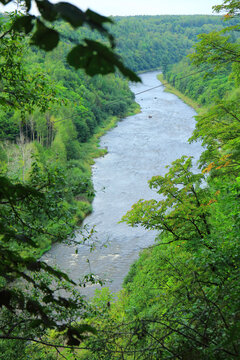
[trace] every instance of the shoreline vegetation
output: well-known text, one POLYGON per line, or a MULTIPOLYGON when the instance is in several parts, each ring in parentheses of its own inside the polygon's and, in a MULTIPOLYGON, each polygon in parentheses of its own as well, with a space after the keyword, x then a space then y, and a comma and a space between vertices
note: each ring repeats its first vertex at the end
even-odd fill
MULTIPOLYGON (((0 97, 0 246, 1 250, 0 297, 1 317, 0 352, 5 360, 56 360, 62 358, 68 360, 167 360, 171 359, 226 360, 240 359, 239 316, 239 271, 240 209, 239 205, 240 189, 239 165, 240 161, 240 49, 239 22, 240 4, 235 0, 222 0, 223 4, 211 7, 218 16, 206 15, 147 15, 108 18, 89 9, 82 10, 67 2, 53 4, 46 0, 35 2, 41 16, 36 16, 30 13, 33 0, 23 0, 24 9, 20 5, 14 13, 0 16, 1 41, 0 54, 1 82, 0 97), (202 148, 197 171, 191 155, 177 158, 172 145, 179 127, 160 127, 167 140, 164 144, 159 136, 148 139, 146 144, 155 146, 148 150, 140 139, 136 165, 141 171, 145 164, 141 156, 143 150, 160 162, 166 150, 176 159, 148 181, 149 188, 157 194, 153 199, 139 199, 122 218, 120 223, 154 232, 155 241, 152 246, 135 248, 138 258, 127 270, 123 260, 117 270, 123 274, 128 270, 120 291, 116 293, 105 286, 114 275, 111 269, 115 257, 100 256, 101 265, 110 265, 110 275, 99 276, 99 268, 91 269, 91 256, 84 256, 78 246, 86 242, 90 252, 95 249, 94 235, 97 229, 82 225, 83 220, 93 211, 93 198, 98 196, 93 183, 93 163, 109 152, 101 137, 121 121, 133 120, 138 125, 137 117, 129 117, 142 111, 129 87, 129 81, 140 81, 136 73, 151 72, 158 86, 178 97, 181 114, 177 125, 181 126, 185 110, 182 101, 195 110, 192 114, 197 122, 188 142, 201 142, 202 148), (54 243, 58 246, 62 241, 64 248, 76 242, 75 252, 61 254, 54 249, 54 243), (52 247, 59 266, 39 258, 52 247), (92 286, 96 294, 89 299, 83 288, 92 286), (78 255, 85 262, 87 275, 78 260, 78 255), (75 236, 79 230, 82 236, 79 242, 75 236)), ((107 206, 111 212, 118 201, 113 196, 107 206)), ((121 153, 127 158, 129 150, 125 146, 121 153)), ((14 0, 0 0, 3 5, 14 0)), ((154 132, 157 123, 152 124, 154 132)), ((125 259, 128 251, 123 251, 125 259)))
MULTIPOLYGON (((136 114, 141 112, 140 105, 136 101, 130 105, 124 116, 110 116, 104 121, 96 128, 94 133, 88 141, 84 143, 80 143, 82 152, 81 159, 82 163, 86 166, 92 177, 92 167, 94 164, 96 159, 100 157, 105 156, 108 152, 106 148, 100 148, 100 138, 115 127, 116 127, 119 121, 121 121, 127 117, 132 116, 136 114)), ((157 75, 157 78, 165 87, 164 91, 172 93, 179 97, 183 101, 188 105, 192 107, 198 113, 200 110, 200 105, 196 102, 186 96, 167 82, 164 78, 163 73, 157 75)), ((81 219, 77 220, 78 225, 80 226, 87 216, 92 213, 92 208, 91 204, 95 196, 94 194, 92 198, 88 203, 85 209, 81 209, 81 219)), ((51 249, 53 243, 48 245, 44 248, 39 250, 37 256, 39 258, 51 249)), ((160 68, 140 72, 141 74, 143 73, 160 70, 160 68)), ((76 200, 78 202, 82 200, 76 200)))
MULTIPOLYGON (((91 179, 92 177, 92 167, 95 163, 95 159, 105 156, 108 152, 106 148, 100 148, 100 140, 102 136, 112 129, 117 126, 118 122, 127 117, 135 115, 141 111, 140 105, 136 101, 129 106, 129 108, 124 116, 109 116, 104 122, 95 129, 95 133, 91 137, 86 143, 81 143, 82 154, 82 159, 85 165, 87 165, 88 169, 91 173, 91 179)), ((87 207, 86 206, 86 211, 82 210, 83 216, 77 223, 80 227, 82 223, 86 217, 92 213, 92 207, 91 205, 95 196, 95 192, 94 194, 87 207)), ((38 259, 51 249, 53 242, 47 246, 47 247, 43 249, 39 249, 38 259)))
POLYGON ((108 118, 100 125, 96 128, 96 131, 89 140, 85 143, 81 143, 81 147, 83 151, 86 155, 85 159, 88 163, 90 170, 92 165, 94 165, 95 161, 94 160, 107 154, 107 149, 105 148, 101 148, 99 142, 100 142, 100 138, 113 128, 117 126, 118 122, 127 117, 132 116, 136 114, 141 112, 141 110, 140 105, 136 102, 131 105, 125 115, 120 117, 116 116, 111 116, 108 118))
POLYGON ((161 67, 154 67, 156 68, 152 68, 144 70, 137 71, 138 76, 139 75, 144 74, 149 72, 160 71, 161 71, 161 67))
MULTIPOLYGON (((99 138, 106 132, 115 126, 120 119, 140 111, 139 104, 131 105, 127 86, 120 78, 114 80, 111 76, 106 78, 96 77, 90 81, 83 73, 73 71, 62 62, 62 55, 68 51, 69 43, 63 40, 62 47, 47 53, 34 49, 29 48, 21 61, 22 67, 34 78, 37 69, 40 74, 44 74, 41 86, 35 89, 44 89, 45 99, 49 104, 49 97, 58 100, 44 115, 37 112, 20 122, 20 131, 26 138, 23 143, 8 149, 8 153, 5 157, 6 148, 0 149, 0 156, 14 160, 8 173, 11 177, 26 180, 32 161, 31 156, 35 153, 39 156, 41 164, 57 162, 63 169, 69 188, 72 184, 76 189, 74 194, 70 194, 66 204, 67 209, 75 208, 73 217, 76 224, 80 224, 92 210, 91 205, 94 194, 91 182, 91 167, 94 163, 94 159, 107 154, 107 149, 100 149, 99 138), (59 115, 58 106, 67 100, 63 112, 59 115), (83 179, 83 192, 76 193, 80 187, 79 178, 83 179), (64 123, 64 118, 71 118, 70 122, 64 123)), ((205 32, 224 27, 220 18, 208 16, 194 16, 190 17, 178 16, 172 18, 168 16, 150 17, 116 18, 118 26, 112 28, 113 34, 118 41, 118 52, 128 67, 139 74, 151 71, 163 71, 167 64, 173 65, 189 52, 194 43, 194 38, 201 32, 203 27, 205 32), (127 36, 131 32, 131 39, 127 36)), ((13 112, 8 117, 3 111, 0 115, 0 128, 3 138, 17 143, 19 129, 16 125, 18 114, 13 112)), ((71 37, 71 28, 60 21, 55 29, 64 33, 66 39, 71 37)), ((90 35, 88 28, 82 28, 75 32, 76 39, 90 35)), ((197 107, 174 89, 174 93, 197 111, 197 107)), ((46 241, 37 252, 42 253, 49 250, 50 246, 46 241)), ((17 53, 12 55, 14 61, 18 62, 17 53)), ((40 105, 44 105, 42 99, 40 105)))
MULTIPOLYGON (((84 154, 82 158, 84 163, 88 166, 89 170, 91 173, 91 179, 92 177, 92 167, 95 163, 95 159, 105 156, 108 152, 106 148, 100 148, 100 141, 101 137, 111 130, 117 126, 118 122, 127 117, 135 115, 141 111, 140 105, 135 102, 130 105, 124 117, 112 116, 108 118, 100 125, 96 129, 96 131, 89 140, 85 143, 81 143, 82 153, 84 154)), ((83 214, 83 218, 79 222, 79 227, 86 217, 92 213, 92 207, 91 205, 95 196, 95 192, 90 202, 90 208, 83 214)), ((40 256, 47 252, 51 249, 52 245, 51 243, 47 248, 42 251, 40 256)))
MULTIPOLYGON (((81 156, 78 160, 77 168, 84 168, 85 173, 87 172, 89 177, 92 178, 92 166, 97 158, 107 155, 107 148, 100 148, 100 138, 109 131, 115 127, 116 127, 118 122, 127 117, 135 115, 141 111, 139 103, 134 102, 127 108, 125 115, 110 115, 96 127, 92 136, 85 142, 79 144, 81 151, 81 156)), ((94 189, 91 196, 87 198, 80 195, 75 197, 74 201, 76 210, 74 216, 74 222, 80 227, 85 218, 92 213, 92 202, 95 196, 94 189)), ((30 142, 24 145, 24 149, 25 155, 24 164, 26 164, 24 171, 27 177, 33 161, 33 155, 35 154, 39 157, 39 145, 35 142, 30 142)), ((4 150, 10 160, 14 158, 15 161, 9 162, 10 167, 8 172, 13 174, 17 167, 21 166, 20 161, 16 156, 17 151, 20 145, 9 142, 4 144, 4 150)), ((51 249, 52 245, 57 242, 50 243, 47 243, 35 250, 35 255, 38 259, 51 249)), ((78 181, 82 181, 80 177, 78 181)), ((68 160, 65 166, 69 162, 68 160)))
POLYGON ((196 102, 182 93, 170 84, 164 79, 164 75, 162 73, 157 75, 157 79, 165 86, 164 91, 167 92, 171 93, 175 95, 180 98, 183 102, 190 106, 198 113, 199 113, 201 109, 201 105, 196 102))

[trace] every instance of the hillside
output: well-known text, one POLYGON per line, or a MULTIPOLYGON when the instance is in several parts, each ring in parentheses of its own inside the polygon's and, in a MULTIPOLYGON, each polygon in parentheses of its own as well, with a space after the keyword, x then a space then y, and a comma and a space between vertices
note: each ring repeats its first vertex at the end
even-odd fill
MULTIPOLYGON (((238 359, 240 352, 239 329, 239 253, 240 215, 239 203, 240 187, 239 167, 240 144, 239 111, 240 89, 239 3, 231 0, 218 9, 226 10, 230 22, 223 23, 219 16, 145 16, 116 18, 116 27, 109 27, 116 37, 117 49, 129 67, 138 72, 160 67, 169 83, 198 104, 199 108, 194 132, 190 141, 201 141, 204 146, 198 170, 192 168, 192 158, 184 156, 169 165, 166 173, 154 176, 149 182, 149 187, 160 195, 158 200, 138 200, 121 220, 131 226, 141 226, 146 229, 157 231, 155 245, 141 252, 137 261, 132 265, 119 294, 112 294, 104 287, 89 303, 81 293, 81 287, 102 282, 91 273, 77 284, 61 271, 37 259, 54 242, 74 239, 77 224, 90 212, 94 191, 91 182, 90 166, 95 156, 103 155, 105 151, 98 149, 97 138, 123 116, 138 110, 127 83, 118 72, 114 75, 88 77, 82 70, 73 70, 65 59, 70 47, 88 36, 98 41, 106 42, 102 36, 83 27, 73 32, 64 21, 54 23, 63 41, 56 49, 46 52, 29 45, 27 39, 15 32, 11 32, 4 16, 1 23, 3 37, 0 52, 1 83, 0 116, 1 152, 0 202, 1 220, 0 246, 1 254, 0 293, 1 316, 0 349, 5 359, 55 360, 61 357, 70 360, 98 360, 102 359, 151 360, 229 360, 238 359)), ((89 25, 97 23, 95 30, 102 29, 103 18, 90 13, 89 25)), ((51 23, 55 12, 49 14, 44 7, 43 12, 51 23)), ((83 236, 83 243, 91 238, 93 229, 83 236)), ((89 63, 80 61, 81 66, 89 69, 89 63)), ((65 7, 59 7, 67 19, 65 7)), ((56 29, 49 33, 56 36, 56 29)))

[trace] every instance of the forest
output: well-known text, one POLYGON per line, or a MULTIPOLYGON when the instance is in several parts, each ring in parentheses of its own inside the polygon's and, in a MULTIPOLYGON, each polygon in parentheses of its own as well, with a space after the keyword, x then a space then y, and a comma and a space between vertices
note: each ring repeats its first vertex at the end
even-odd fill
MULTIPOLYGON (((52 4, 46 0, 36 2, 42 17, 38 18, 29 14, 31 1, 27 0, 21 11, 0 15, 0 213, 0 257, 0 358, 8 360, 105 359, 158 359, 205 360, 238 359, 240 350, 239 259, 240 210, 239 205, 240 183, 239 171, 240 131, 239 122, 240 74, 239 1, 227 0, 213 8, 217 14, 223 12, 225 16, 146 16, 106 18, 88 10, 84 12, 67 3, 52 4), (122 290, 116 295, 104 286, 88 303, 80 290, 88 284, 101 283, 91 272, 81 283, 76 284, 67 274, 41 260, 41 256, 55 242, 73 243, 83 220, 92 210, 94 191, 91 178, 91 167, 96 157, 104 155, 107 150, 99 148, 99 138, 122 118, 140 111, 128 84, 128 80, 139 81, 137 73, 154 69, 162 69, 161 79, 172 92, 178 91, 193 104, 197 112, 195 129, 189 142, 201 141, 204 146, 197 173, 192 167, 192 158, 184 156, 170 164, 165 175, 154 175, 148 185, 160 195, 161 200, 139 200, 121 219, 131 227, 138 226, 158 232, 154 245, 142 251, 124 281, 122 290)), ((92 231, 82 229, 83 243, 91 238, 92 231)))

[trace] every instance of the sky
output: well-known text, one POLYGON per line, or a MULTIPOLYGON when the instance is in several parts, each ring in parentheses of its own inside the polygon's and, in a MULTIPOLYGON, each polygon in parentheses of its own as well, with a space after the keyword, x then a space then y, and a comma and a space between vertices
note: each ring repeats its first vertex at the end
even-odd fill
POLYGON ((72 0, 71 2, 78 6, 81 4, 81 8, 85 9, 88 7, 95 11, 107 16, 112 15, 147 15, 190 14, 212 14, 212 6, 222 2, 218 0, 123 0, 119 1, 109 0, 72 0))
MULTIPOLYGON (((128 15, 181 15, 204 14, 212 14, 212 6, 215 5, 220 4, 224 1, 218 0, 120 0, 116 1, 112 0, 60 0, 63 1, 68 1, 79 7, 83 10, 89 8, 101 14, 106 16, 115 15, 127 16, 128 15)), ((5 8, 1 6, 0 11, 5 8)), ((53 0, 52 0, 52 2, 58 2, 53 0)))

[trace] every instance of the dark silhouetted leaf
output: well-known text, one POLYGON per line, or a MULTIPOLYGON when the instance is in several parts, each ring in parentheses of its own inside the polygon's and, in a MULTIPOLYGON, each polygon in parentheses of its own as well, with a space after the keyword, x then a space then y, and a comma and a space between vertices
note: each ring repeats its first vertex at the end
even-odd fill
POLYGON ((16 19, 13 25, 13 29, 20 31, 24 30, 26 34, 30 33, 32 31, 33 27, 34 26, 33 21, 35 18, 36 17, 29 15, 25 15, 27 16, 22 16, 16 19))
POLYGON ((81 324, 74 327, 74 328, 79 334, 83 334, 84 333, 89 332, 95 335, 97 334, 97 329, 92 326, 88 324, 81 324))
POLYGON ((68 338, 67 344, 71 346, 78 346, 80 343, 80 341, 75 338, 74 337, 69 335, 68 338))
POLYGON ((114 21, 108 17, 103 16, 89 9, 86 12, 87 19, 88 21, 90 20, 94 22, 95 23, 101 24, 106 23, 112 23, 113 25, 114 21))
POLYGON ((58 14, 59 14, 61 18, 68 22, 75 28, 83 25, 83 24, 86 19, 85 13, 75 6, 66 2, 60 2, 55 5, 55 9, 58 14))
POLYGON ((36 0, 36 3, 39 10, 43 18, 47 20, 52 22, 52 21, 56 20, 57 16, 57 13, 55 9, 55 6, 52 4, 47 0, 36 0))
POLYGON ((31 43, 46 51, 49 51, 56 47, 59 41, 59 33, 56 31, 45 26, 42 22, 38 20, 37 23, 37 29, 33 36, 31 40, 31 43))
POLYGON ((29 12, 31 8, 31 0, 25 0, 25 3, 27 12, 29 12))
POLYGON ((45 263, 46 262, 41 262, 41 265, 42 269, 43 269, 49 273, 55 276, 59 279, 64 279, 69 282, 75 285, 77 284, 72 280, 69 278, 67 274, 59 270, 57 270, 50 266, 45 263))
POLYGON ((0 2, 4 5, 6 5, 12 1, 13 0, 0 0, 0 2))
POLYGON ((86 20, 87 24, 91 27, 92 30, 96 30, 98 31, 108 38, 111 44, 111 47, 114 48, 115 46, 115 40, 113 36, 102 24, 107 23, 111 23, 111 24, 115 23, 110 18, 106 17, 103 16, 89 9, 88 9, 85 14, 86 14, 86 20))
POLYGON ((68 56, 68 60, 69 64, 73 66, 77 69, 83 67, 88 75, 92 76, 98 73, 105 74, 109 73, 114 72, 114 63, 108 62, 106 58, 107 56, 111 57, 111 52, 106 46, 102 45, 100 51, 94 46, 82 45, 78 45, 70 52, 68 56))
POLYGON ((85 39, 85 45, 79 45, 73 48, 71 52, 68 55, 67 59, 69 64, 73 66, 77 69, 80 68, 84 68, 87 74, 91 76, 98 74, 106 74, 115 72, 116 69, 118 69, 126 76, 133 81, 141 81, 139 77, 134 73, 130 70, 125 67, 122 63, 119 56, 106 46, 98 42, 89 39, 85 39))

